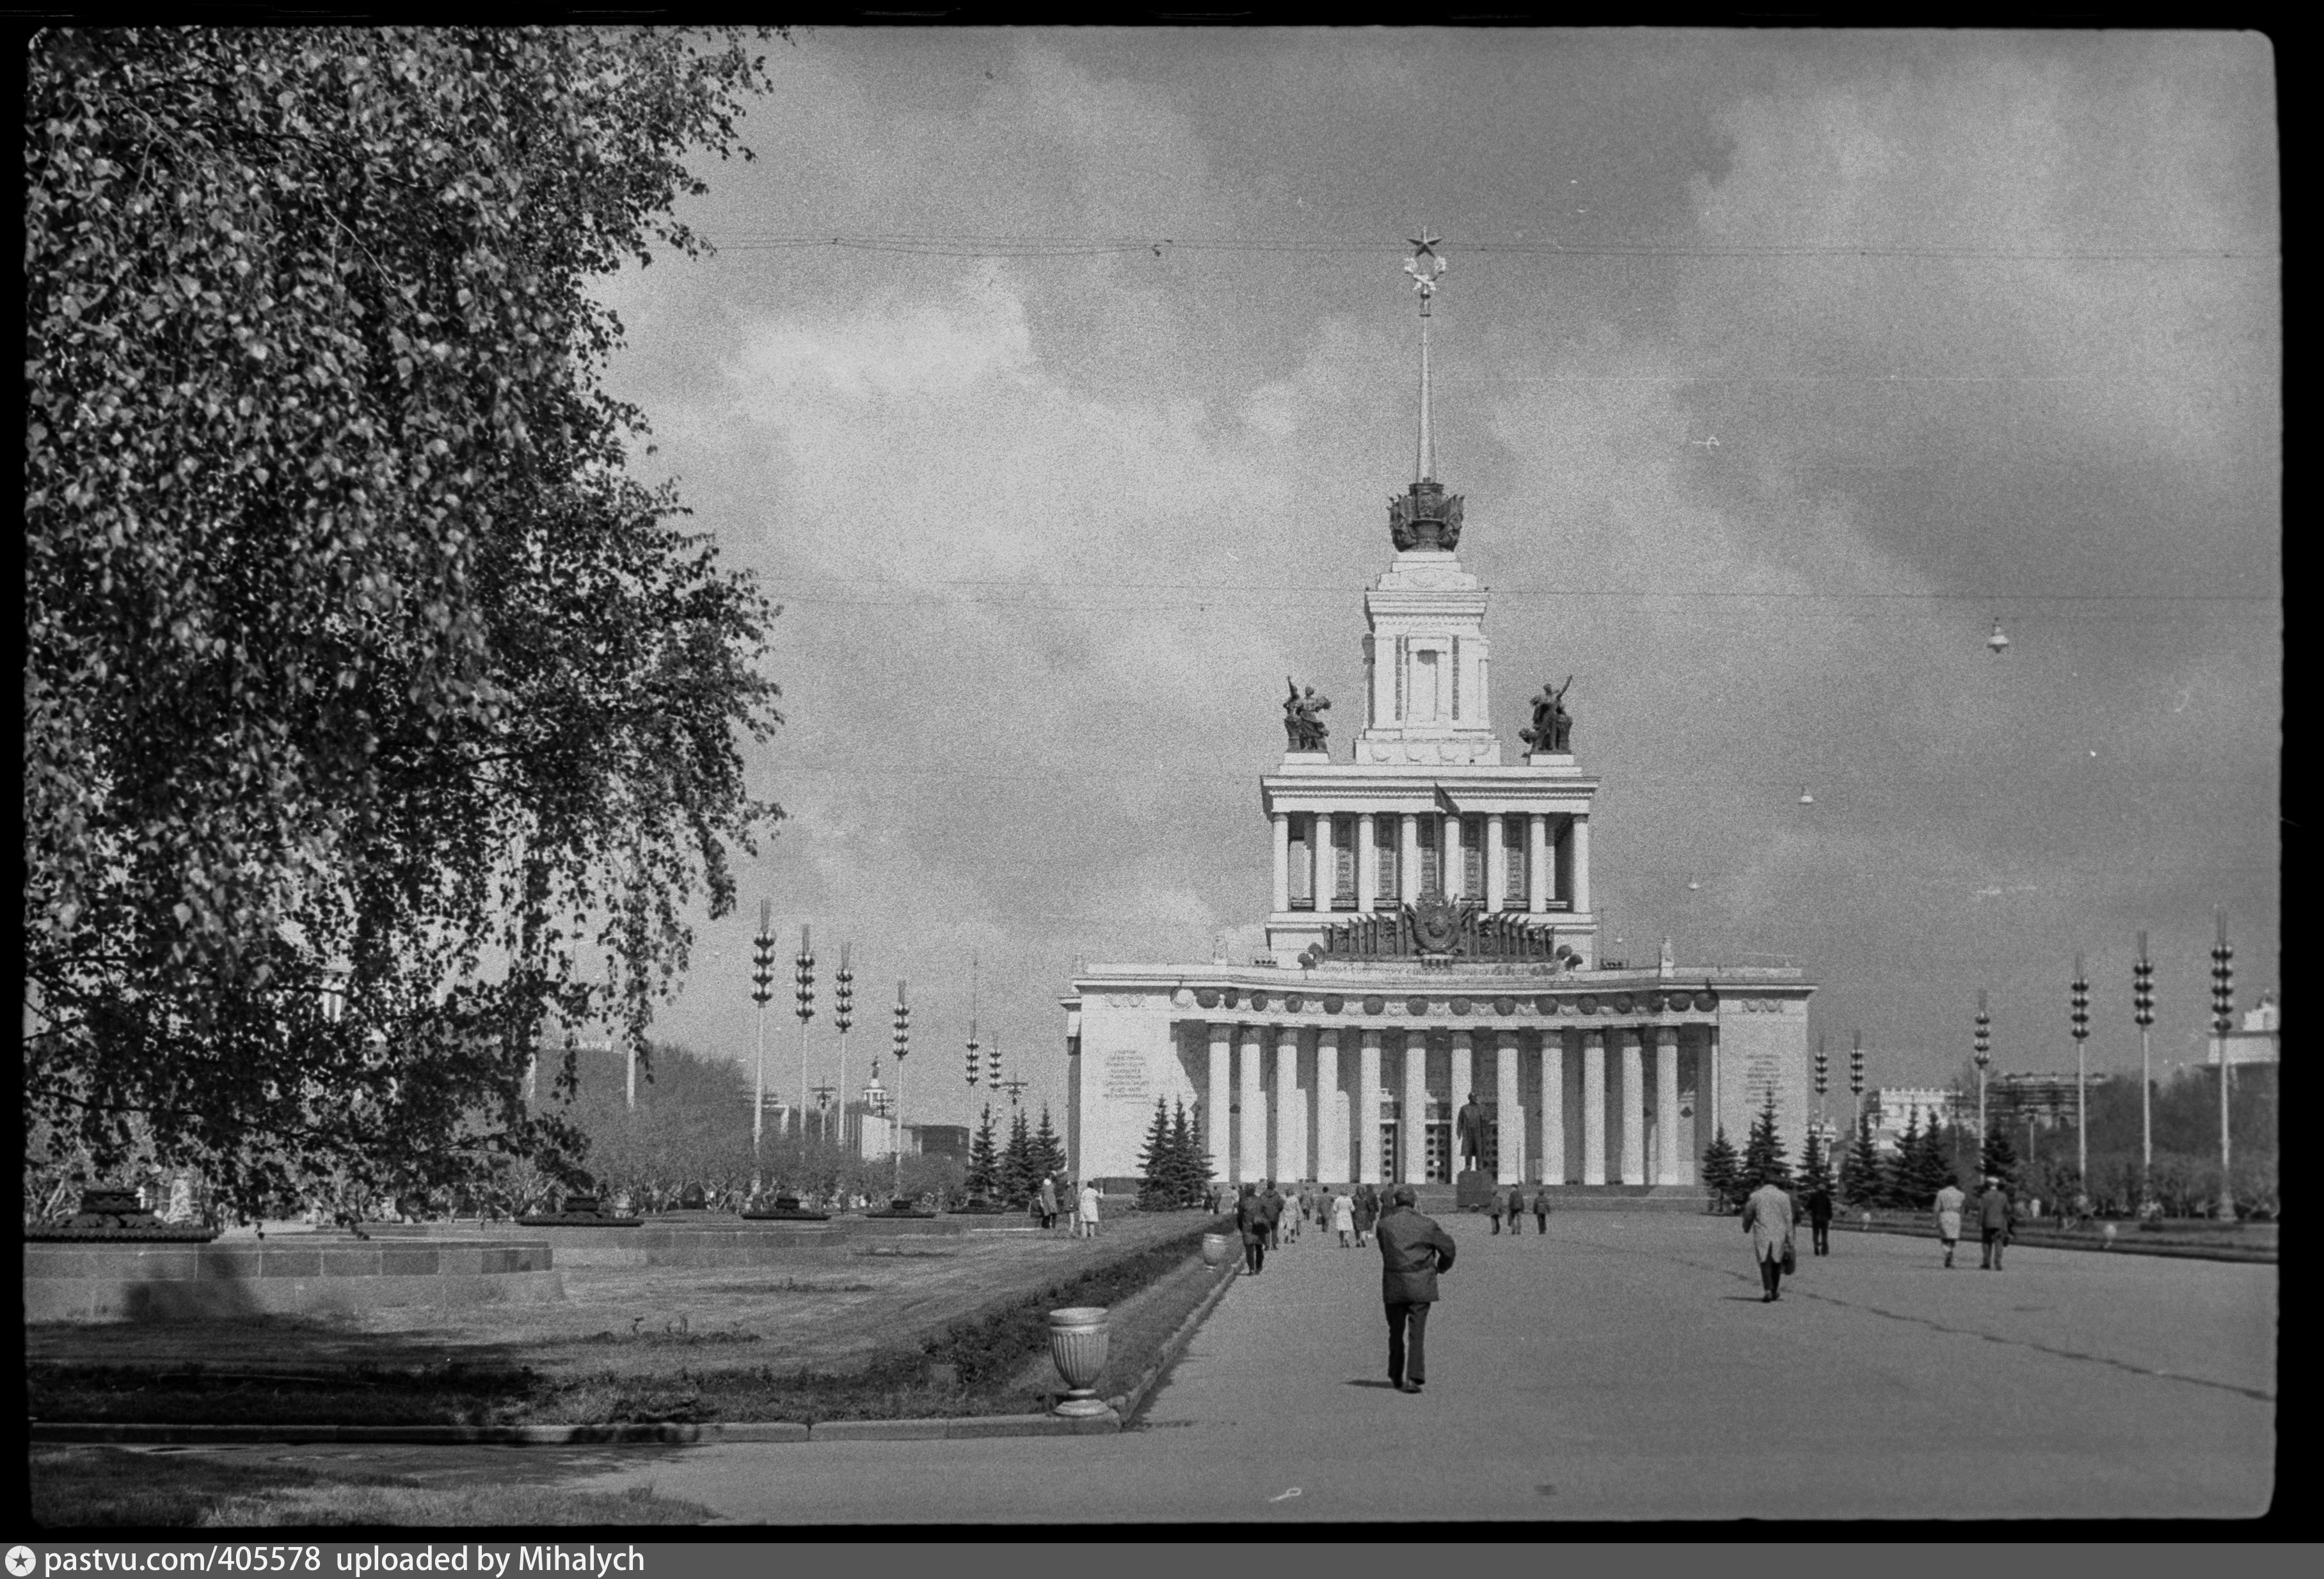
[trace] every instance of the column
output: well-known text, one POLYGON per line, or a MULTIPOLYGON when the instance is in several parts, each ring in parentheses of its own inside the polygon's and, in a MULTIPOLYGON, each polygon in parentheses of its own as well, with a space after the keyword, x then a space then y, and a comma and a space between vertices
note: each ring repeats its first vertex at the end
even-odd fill
POLYGON ((1462 817, 1450 814, 1441 814, 1438 817, 1441 890, 1448 899, 1461 897, 1465 868, 1462 850, 1462 817))
POLYGON ((1571 882, 1572 908, 1576 913, 1588 913, 1591 909, 1591 890, 1589 872, 1589 817, 1578 814, 1572 820, 1571 838, 1572 867, 1571 882))
POLYGON ((1315 813, 1310 818, 1313 908, 1319 912, 1329 912, 1332 908, 1336 878, 1333 817, 1329 813, 1315 813))
POLYGON ((1267 1095, 1262 1081, 1261 1058, 1261 1028, 1255 1025, 1242 1026, 1240 1061, 1240 1162, 1237 1183, 1262 1180, 1267 1175, 1267 1095))
POLYGON ((1566 1183, 1563 1103, 1565 1056, 1564 1031, 1553 1029, 1540 1031, 1541 1054, 1540 1178, 1552 1186, 1566 1183))
POLYGON ((1403 1089, 1399 1135, 1402 1182, 1416 1184, 1425 1183, 1425 1032, 1408 1030, 1405 1036, 1403 1057, 1403 1089))
POLYGON ((1399 813, 1400 833, 1400 855, 1398 879, 1398 901, 1407 903, 1418 897, 1419 859, 1419 819, 1417 814, 1399 813))
POLYGON ((1489 913, 1503 910, 1508 877, 1504 816, 1497 812, 1487 814, 1485 825, 1486 845, 1484 867, 1486 886, 1485 908, 1489 913))
POLYGON ((1552 894, 1552 863, 1548 857, 1549 845, 1547 836, 1548 817, 1545 814, 1532 814, 1527 817, 1528 848, 1528 910, 1536 913, 1546 911, 1552 894))
POLYGON ((1231 1132, 1232 1078, 1232 1027, 1223 1022, 1211 1022, 1208 1027, 1207 1107, 1205 1114, 1205 1139, 1213 1178, 1223 1184, 1232 1181, 1231 1132))
POLYGON ((1275 1084, 1276 1143, 1271 1175, 1281 1185, 1305 1177, 1303 1136, 1296 1084, 1298 1062, 1298 1028, 1291 1024, 1276 1028, 1276 1080, 1275 1084))
POLYGON ((1521 1183, 1524 1144, 1522 1115, 1519 1110, 1519 1090, 1517 1041, 1514 1030, 1499 1032, 1497 1096, 1499 1110, 1499 1122, 1497 1184, 1505 1186, 1521 1183))
POLYGON ((1360 1031, 1360 1078, 1357 1106, 1359 1182, 1379 1185, 1386 1182, 1380 1120, 1382 1032, 1373 1028, 1360 1031))
POLYGON ((1451 1165, 1455 1176, 1468 1165, 1461 1155, 1457 1116, 1471 1097, 1474 1088, 1474 1057, 1471 1034, 1465 1030, 1452 1032, 1448 1094, 1448 1110, 1455 1117, 1450 1137, 1452 1148, 1451 1165))
POLYGON ((1368 913, 1375 908, 1379 890, 1375 814, 1367 812, 1359 814, 1356 825, 1357 906, 1358 911, 1368 913))
POLYGON ((1716 1137, 1724 1118, 1719 1029, 1715 1022, 1705 1026, 1707 1046, 1711 1072, 1711 1106, 1712 1135, 1716 1137))
POLYGON ((1659 1140, 1655 1182, 1659 1185, 1674 1186, 1681 1182, 1679 1165, 1680 1145, 1677 1094, 1678 1082, 1678 1051, 1676 1029, 1672 1027, 1658 1027, 1653 1033, 1655 1042, 1655 1099, 1656 1131, 1659 1140))
POLYGON ((1647 1182, 1643 1139, 1644 1096, 1642 1052, 1638 1027, 1628 1026, 1618 1030, 1621 1071, 1619 1110, 1621 1123, 1621 1181, 1626 1185, 1643 1185, 1647 1182))
POLYGON ((1582 1182, 1585 1186, 1603 1186, 1606 1182, 1606 1098, 1605 1032, 1593 1027, 1583 1031, 1582 1061, 1583 1145, 1582 1182))
POLYGON ((1288 910, 1290 902, 1289 889, 1289 819, 1288 813, 1278 811, 1272 814, 1273 864, 1272 910, 1278 914, 1288 910))
POLYGON ((1349 1179, 1348 1126, 1340 1101, 1339 1031, 1334 1028, 1323 1028, 1318 1033, 1314 1098, 1317 1176, 1320 1182, 1338 1182, 1349 1179))

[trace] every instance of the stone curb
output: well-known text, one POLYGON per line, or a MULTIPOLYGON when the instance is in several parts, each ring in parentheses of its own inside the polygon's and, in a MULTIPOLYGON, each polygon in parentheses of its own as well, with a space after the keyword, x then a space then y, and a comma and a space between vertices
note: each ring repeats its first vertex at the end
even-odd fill
MULTIPOLYGON (((2155 1256, 2233 1262, 2278 1264, 2279 1251, 2249 1245, 2206 1245, 2143 1242, 2131 1232, 2122 1232, 2111 1244, 2093 1236, 2052 1233, 2037 1228, 2030 1233, 2021 1226, 2011 1237, 2012 1247, 2054 1248, 2087 1252, 2155 1256)), ((1871 1233, 1934 1240, 1939 1237, 1932 1224, 1875 1222, 1868 1231, 1859 1222, 1843 1223, 1836 1217, 1832 1226, 1852 1233, 1871 1233)), ((1977 1249, 1978 1242, 1965 1226, 1960 1244, 1966 1249, 1977 1249)))
POLYGON ((1114 1403, 1124 1427, 1133 1423, 1157 1381, 1190 1344, 1195 1333, 1240 1274, 1240 1269, 1230 1260, 1210 1291, 1164 1344, 1154 1364, 1146 1371, 1135 1387, 1122 1399, 1114 1403))
POLYGON ((281 1426, 31 1422, 29 1440, 47 1444, 346 1444, 472 1445, 547 1446, 936 1440, 1110 1434, 1120 1431, 1123 1417, 1117 1399, 1114 1410, 1103 1416, 1077 1419, 1041 1414, 923 1419, 825 1421, 812 1427, 796 1422, 641 1423, 555 1426, 346 1425, 281 1426))

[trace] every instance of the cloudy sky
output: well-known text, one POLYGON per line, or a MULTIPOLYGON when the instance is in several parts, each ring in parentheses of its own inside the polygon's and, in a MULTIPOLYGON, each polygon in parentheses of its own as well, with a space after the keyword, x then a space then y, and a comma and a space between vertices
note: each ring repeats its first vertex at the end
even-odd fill
MULTIPOLYGON (((789 817, 744 877, 744 913, 702 925, 694 973, 659 1032, 704 1050, 749 1056, 748 937, 768 896, 790 951, 811 921, 825 982, 811 1048, 817 1079, 835 1068, 827 975, 852 938, 863 988, 850 1084, 885 1045, 895 977, 912 982, 914 1116, 962 1122, 973 956, 981 1027, 1039 1101, 1063 1099, 1061 995, 1078 960, 1174 961, 1256 951, 1270 861, 1256 781, 1279 757, 1285 676, 1336 697, 1335 756, 1360 716, 1360 590, 1389 559, 1385 501, 1411 478, 1417 328, 1404 239, 1433 225, 1450 266, 1434 322, 1439 475, 1469 501, 1462 560, 1492 587, 1493 717, 1511 753, 1531 689, 1572 672, 1576 750, 1601 780, 1592 879, 1623 955, 1802 965, 1835 1050, 1863 1030, 1873 1085, 1949 1078, 1966 1057, 1978 987, 1991 991, 2000 1068, 2071 1068, 2066 983, 2086 950, 2098 996, 2093 1067, 2136 1067, 2127 983, 2135 931, 2153 934, 2165 1067, 2202 1034, 2213 907, 2227 908, 2247 1002, 2276 981, 2281 718, 2279 219, 2272 54, 2255 37, 2166 34, 808 30, 772 52, 777 88, 745 123, 757 161, 716 166, 690 216, 722 248, 607 282, 630 333, 613 383, 650 413, 659 450, 639 469, 678 477, 699 523, 783 604, 774 661, 788 723, 754 767, 789 817)), ((798 1024, 770 1022, 776 1088, 796 1088, 798 1024)))

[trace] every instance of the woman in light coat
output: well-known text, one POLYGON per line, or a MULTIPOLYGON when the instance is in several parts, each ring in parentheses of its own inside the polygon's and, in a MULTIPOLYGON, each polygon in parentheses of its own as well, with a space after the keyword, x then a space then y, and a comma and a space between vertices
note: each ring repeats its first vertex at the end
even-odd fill
POLYGON ((1763 1281, 1763 1303, 1778 1300, 1784 1259, 1792 1245, 1794 1220, 1792 1203, 1787 1193, 1773 1182, 1765 1182, 1747 1198, 1742 1214, 1742 1228, 1752 1234, 1755 1254, 1763 1281))
POLYGON ((1079 1191, 1076 1227, 1078 1236, 1095 1237, 1098 1233, 1100 1201, 1099 1193, 1093 1183, 1084 1182, 1079 1191))
POLYGON ((1333 1197, 1331 1205, 1333 1228, 1337 1234, 1341 1249, 1350 1247, 1351 1236, 1355 1232, 1355 1205, 1351 1197, 1343 1190, 1333 1197))

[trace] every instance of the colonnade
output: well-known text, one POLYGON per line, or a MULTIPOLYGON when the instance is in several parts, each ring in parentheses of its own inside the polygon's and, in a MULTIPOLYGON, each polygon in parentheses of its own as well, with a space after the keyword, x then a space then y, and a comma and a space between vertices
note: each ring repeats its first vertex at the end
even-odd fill
MULTIPOLYGON (((1536 913, 1556 908, 1586 914, 1591 908, 1588 814, 1579 814, 1484 812, 1484 865, 1482 894, 1465 895, 1460 815, 1436 816, 1441 886, 1448 898, 1476 897, 1489 912, 1518 909, 1508 891, 1508 819, 1518 818, 1526 828, 1524 909, 1536 913), (1563 845, 1567 892, 1560 893, 1558 850, 1563 845), (1566 830, 1562 840, 1555 836, 1558 825, 1566 830)), ((1353 910, 1369 912, 1381 907, 1379 823, 1395 825, 1398 898, 1416 897, 1423 824, 1432 812, 1355 812, 1353 910)), ((1329 830, 1336 813, 1280 811, 1272 814, 1274 912, 1291 910, 1291 821, 1295 816, 1310 817, 1310 829, 1329 830)), ((1332 837, 1311 835, 1307 844, 1314 910, 1333 910, 1338 885, 1332 837)))
MULTIPOLYGON (((1497 1125, 1497 1183, 1680 1185, 1694 1182, 1698 1117, 1682 1117, 1681 1025, 1619 1022, 1526 1031, 1361 1028, 1299 1021, 1181 1021, 1182 1046, 1207 1048, 1202 1116, 1214 1177, 1232 1183, 1267 1178, 1381 1183, 1425 1181, 1430 1097, 1443 1098, 1439 1122, 1452 1122, 1472 1093, 1492 1104, 1497 1125), (1397 1180, 1390 1181, 1383 1129, 1393 1087, 1398 1129, 1397 1180), (1579 1084, 1580 1157, 1567 1157, 1567 1090, 1579 1084), (1430 1048, 1446 1051, 1448 1077, 1433 1094, 1427 1076, 1430 1048), (1302 1085, 1303 1050, 1312 1048, 1312 1079, 1302 1085)), ((1689 1061, 1695 1114, 1715 1100, 1718 1031, 1714 1023, 1702 1026, 1689 1061)))

